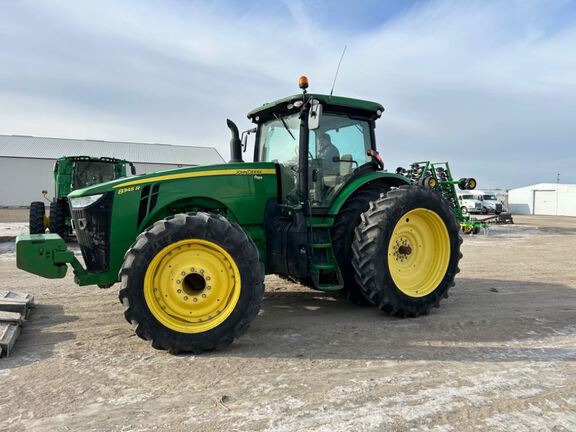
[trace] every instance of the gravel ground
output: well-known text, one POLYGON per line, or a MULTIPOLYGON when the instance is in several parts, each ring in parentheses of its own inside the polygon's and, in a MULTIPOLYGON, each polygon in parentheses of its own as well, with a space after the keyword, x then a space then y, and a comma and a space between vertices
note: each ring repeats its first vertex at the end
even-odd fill
POLYGON ((260 315, 246 335, 225 351, 199 356, 174 356, 155 350, 134 335, 117 300, 117 286, 107 290, 75 286, 70 275, 60 280, 45 280, 15 269, 13 245, 5 242, 0 248, 0 288, 34 293, 38 305, 25 326, 12 357, 0 360, 0 430, 5 431, 229 431, 324 431, 373 430, 496 431, 576 431, 576 218, 517 217, 517 225, 491 228, 487 233, 464 239, 462 269, 450 297, 428 316, 415 319, 393 319, 370 308, 358 307, 270 276, 266 280, 267 290, 260 315))

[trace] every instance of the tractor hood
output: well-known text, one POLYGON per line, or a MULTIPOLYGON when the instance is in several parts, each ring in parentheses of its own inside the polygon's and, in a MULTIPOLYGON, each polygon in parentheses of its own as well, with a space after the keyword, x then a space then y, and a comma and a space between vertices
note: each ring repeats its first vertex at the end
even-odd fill
POLYGON ((77 190, 74 191, 68 195, 70 199, 112 192, 119 194, 140 189, 141 186, 151 183, 197 177, 229 175, 251 175, 268 174, 270 170, 274 170, 274 164, 270 163, 228 163, 229 164, 206 165, 202 166, 181 168, 171 170, 152 172, 141 175, 123 178, 77 190))

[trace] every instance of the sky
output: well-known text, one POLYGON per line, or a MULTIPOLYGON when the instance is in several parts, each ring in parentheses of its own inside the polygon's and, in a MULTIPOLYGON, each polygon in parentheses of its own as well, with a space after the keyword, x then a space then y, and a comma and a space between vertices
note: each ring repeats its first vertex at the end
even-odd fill
POLYGON ((241 130, 252 127, 245 115, 260 104, 298 93, 297 78, 304 73, 310 79, 310 92, 329 93, 342 49, 347 48, 333 94, 381 102, 387 110, 377 124, 378 148, 389 171, 417 160, 449 161, 455 177, 476 177, 480 188, 509 188, 551 181, 576 184, 576 0, 486 0, 390 1, 298 0, 272 1, 100 0, 96 2, 72 0, 0 0, 0 134, 9 134, 211 146, 229 159, 227 117, 235 121, 241 130))

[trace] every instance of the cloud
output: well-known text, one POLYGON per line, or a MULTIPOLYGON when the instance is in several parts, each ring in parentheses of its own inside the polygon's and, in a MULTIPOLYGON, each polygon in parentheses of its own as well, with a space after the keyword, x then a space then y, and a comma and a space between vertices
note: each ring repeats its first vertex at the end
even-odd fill
POLYGON ((444 0, 428 2, 393 2, 385 8, 378 2, 360 3, 340 2, 250 2, 124 1, 78 2, 66 1, 0 2, 0 133, 204 145, 215 146, 227 157, 228 132, 224 124, 226 116, 235 120, 242 129, 250 127, 244 115, 255 106, 297 92, 296 79, 305 72, 310 78, 312 91, 329 92, 339 55, 345 43, 348 47, 334 93, 380 101, 387 109, 377 128, 378 143, 389 169, 416 159, 449 160, 458 176, 476 176, 483 187, 508 187, 553 180, 559 170, 563 181, 576 182, 576 150, 572 143, 576 130, 573 114, 576 110, 576 9, 570 1, 475 1, 465 2, 444 0))

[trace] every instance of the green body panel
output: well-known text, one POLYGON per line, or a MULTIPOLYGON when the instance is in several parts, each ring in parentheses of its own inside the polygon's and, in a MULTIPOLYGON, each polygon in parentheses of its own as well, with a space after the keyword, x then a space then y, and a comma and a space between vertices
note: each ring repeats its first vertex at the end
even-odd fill
POLYGON ((68 198, 114 192, 111 218, 109 271, 100 274, 100 284, 116 283, 124 255, 135 239, 143 230, 157 221, 172 214, 201 210, 206 210, 225 215, 229 219, 240 224, 258 247, 263 263, 266 258, 265 236, 263 226, 265 208, 268 200, 277 198, 276 168, 274 163, 241 163, 237 164, 226 164, 170 170, 117 180, 72 192, 68 198), (144 188, 159 185, 159 191, 155 207, 150 210, 150 202, 146 203, 147 213, 140 223, 136 223, 144 188))
POLYGON ((72 173, 74 164, 73 160, 67 157, 62 157, 57 160, 53 174, 54 178, 55 190, 55 199, 65 199, 68 194, 72 191, 72 173))
POLYGON ((375 171, 364 175, 357 178, 345 186, 345 187, 338 195, 330 207, 328 215, 333 216, 337 215, 341 208, 352 194, 361 187, 372 182, 383 182, 392 185, 397 186, 410 183, 408 179, 402 175, 379 171, 375 171))

